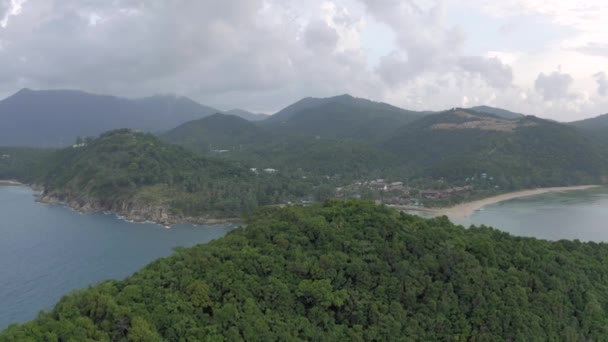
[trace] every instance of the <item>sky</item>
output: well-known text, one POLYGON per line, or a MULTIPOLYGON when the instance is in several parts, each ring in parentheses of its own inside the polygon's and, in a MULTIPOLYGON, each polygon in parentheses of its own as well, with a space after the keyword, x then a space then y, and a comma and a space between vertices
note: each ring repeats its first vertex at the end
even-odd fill
POLYGON ((608 4, 606 0, 299 0, 0 0, 0 97, 6 97, 24 87, 35 89, 72 89, 130 97, 164 94, 182 95, 220 109, 241 108, 270 114, 306 96, 327 97, 346 93, 414 110, 434 110, 481 105, 488 105, 561 121, 569 121, 608 113, 608 4))

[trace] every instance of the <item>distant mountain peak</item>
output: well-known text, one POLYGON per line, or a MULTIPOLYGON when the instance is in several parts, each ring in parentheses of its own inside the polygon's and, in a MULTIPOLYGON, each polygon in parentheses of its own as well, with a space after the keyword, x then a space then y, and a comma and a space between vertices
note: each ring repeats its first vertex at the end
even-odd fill
POLYGON ((260 121, 268 118, 270 116, 266 114, 256 113, 255 113, 245 110, 237 108, 231 110, 223 112, 226 114, 237 116, 249 121, 260 121))
POLYGON ((495 107, 485 105, 482 105, 469 108, 467 110, 476 112, 481 113, 491 114, 502 118, 509 119, 519 119, 525 117, 526 115, 495 107))
POLYGON ((70 145, 79 136, 96 136, 105 131, 120 128, 129 128, 152 132, 165 131, 186 122, 218 112, 217 109, 204 106, 190 99, 173 95, 158 95, 146 98, 132 99, 108 95, 93 94, 78 90, 53 89, 49 90, 33 90, 25 88, 0 102, 0 113, 3 123, 0 127, 0 145, 50 147, 70 145))
POLYGON ((26 87, 27 88, 23 88, 16 92, 15 95, 20 94, 25 94, 34 92, 35 91, 31 89, 26 87))

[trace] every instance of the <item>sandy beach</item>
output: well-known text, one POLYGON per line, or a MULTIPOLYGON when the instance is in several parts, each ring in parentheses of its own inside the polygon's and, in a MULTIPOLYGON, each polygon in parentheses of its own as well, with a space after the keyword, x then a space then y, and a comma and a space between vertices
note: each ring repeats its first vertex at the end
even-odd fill
POLYGON ((499 195, 475 201, 463 203, 452 207, 444 208, 428 208, 404 207, 396 206, 396 208, 402 210, 426 212, 437 215, 445 215, 451 218, 468 218, 477 210, 485 206, 513 199, 538 195, 554 192, 576 191, 587 190, 600 187, 599 185, 587 185, 583 186, 559 187, 541 188, 518 191, 499 195))
POLYGON ((11 180, 0 180, 0 185, 23 185, 23 184, 17 181, 11 180))

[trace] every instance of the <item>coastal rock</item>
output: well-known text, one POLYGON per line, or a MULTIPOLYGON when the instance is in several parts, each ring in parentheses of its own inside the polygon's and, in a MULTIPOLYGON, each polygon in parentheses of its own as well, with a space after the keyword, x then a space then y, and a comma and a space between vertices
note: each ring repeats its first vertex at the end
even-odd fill
POLYGON ((105 202, 89 198, 84 198, 72 193, 66 192, 52 191, 47 189, 42 191, 36 196, 38 201, 42 203, 53 204, 63 204, 71 208, 84 213, 101 212, 110 212, 123 217, 129 221, 138 222, 152 222, 166 226, 171 226, 178 223, 189 223, 199 225, 210 225, 241 222, 239 218, 214 218, 206 216, 190 217, 172 214, 168 208, 160 205, 149 205, 129 200, 120 200, 105 202))

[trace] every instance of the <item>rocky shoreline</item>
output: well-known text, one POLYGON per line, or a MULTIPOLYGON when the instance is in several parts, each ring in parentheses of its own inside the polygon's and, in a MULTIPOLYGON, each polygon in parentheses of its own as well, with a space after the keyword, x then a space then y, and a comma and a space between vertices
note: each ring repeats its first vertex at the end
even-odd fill
POLYGON ((112 213, 126 220, 139 223, 150 222, 165 226, 170 227, 176 224, 187 223, 197 225, 215 225, 231 223, 239 223, 243 221, 239 218, 217 218, 202 216, 197 217, 174 215, 165 207, 145 205, 131 201, 119 201, 104 203, 103 201, 86 199, 67 193, 45 191, 36 186, 31 187, 39 192, 36 196, 36 201, 47 204, 56 204, 63 205, 83 213, 112 213))

